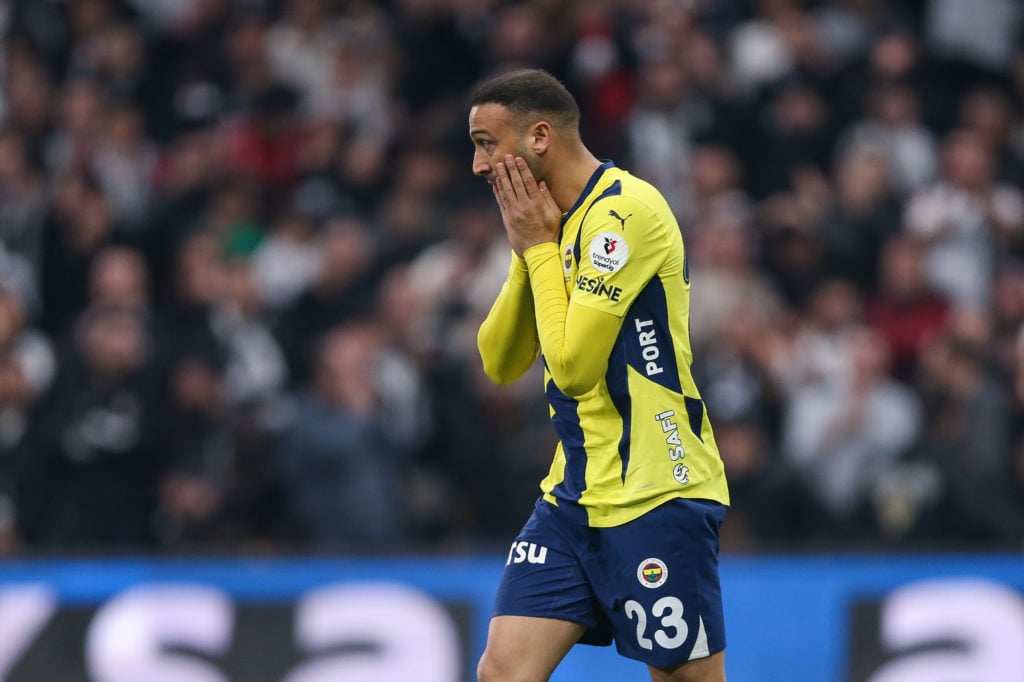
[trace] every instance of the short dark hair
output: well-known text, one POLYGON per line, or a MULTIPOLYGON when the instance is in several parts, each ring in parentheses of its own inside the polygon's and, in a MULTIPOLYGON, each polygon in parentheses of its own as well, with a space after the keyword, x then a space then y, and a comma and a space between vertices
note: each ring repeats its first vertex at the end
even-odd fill
POLYGON ((470 106, 494 103, 507 107, 519 120, 530 114, 542 114, 551 118, 555 124, 578 133, 580 118, 580 110, 573 96, 559 80, 546 71, 538 69, 522 69, 503 74, 484 82, 472 94, 470 106))

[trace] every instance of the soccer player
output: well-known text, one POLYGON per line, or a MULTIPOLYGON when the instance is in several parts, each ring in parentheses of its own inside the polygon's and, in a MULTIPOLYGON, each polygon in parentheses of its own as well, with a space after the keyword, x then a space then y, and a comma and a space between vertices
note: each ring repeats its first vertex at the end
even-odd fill
POLYGON ((479 331, 478 343, 486 374, 500 385, 518 380, 541 354, 552 422, 560 442, 533 513, 513 544, 499 587, 485 651, 477 670, 481 682, 539 682, 549 677, 574 643, 615 644, 622 655, 645 662, 655 682, 724 682, 724 628, 718 570, 719 528, 729 501, 724 471, 702 400, 692 378, 688 328, 689 280, 680 229, 665 200, 653 186, 591 155, 579 135, 579 109, 564 85, 544 71, 523 69, 481 84, 472 97, 468 128, 474 145, 473 172, 491 183, 514 254, 508 278, 479 331))

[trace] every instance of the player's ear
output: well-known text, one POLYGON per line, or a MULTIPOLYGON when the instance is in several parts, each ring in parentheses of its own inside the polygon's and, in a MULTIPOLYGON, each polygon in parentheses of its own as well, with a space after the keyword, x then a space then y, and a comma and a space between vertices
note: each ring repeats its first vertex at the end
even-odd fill
POLYGON ((546 121, 541 120, 537 122, 532 126, 531 133, 531 148, 534 153, 538 155, 543 155, 548 149, 551 143, 552 135, 551 125, 546 121))

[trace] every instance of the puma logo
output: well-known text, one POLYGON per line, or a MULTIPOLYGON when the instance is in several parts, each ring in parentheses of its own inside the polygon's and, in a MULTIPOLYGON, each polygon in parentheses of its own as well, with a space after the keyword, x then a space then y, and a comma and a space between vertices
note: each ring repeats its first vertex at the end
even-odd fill
POLYGON ((620 221, 622 230, 624 229, 626 220, 632 216, 632 212, 623 219, 614 209, 609 211, 609 216, 614 218, 620 221))

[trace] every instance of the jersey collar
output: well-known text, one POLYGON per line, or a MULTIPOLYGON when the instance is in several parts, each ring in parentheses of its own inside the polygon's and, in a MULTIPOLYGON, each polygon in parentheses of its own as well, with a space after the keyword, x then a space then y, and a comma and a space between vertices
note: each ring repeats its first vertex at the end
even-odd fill
POLYGON ((602 163, 593 173, 579 197, 571 208, 562 216, 561 223, 563 227, 578 208, 583 204, 586 199, 593 191, 596 185, 606 170, 614 167, 614 162, 609 160, 602 163))

